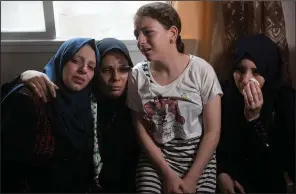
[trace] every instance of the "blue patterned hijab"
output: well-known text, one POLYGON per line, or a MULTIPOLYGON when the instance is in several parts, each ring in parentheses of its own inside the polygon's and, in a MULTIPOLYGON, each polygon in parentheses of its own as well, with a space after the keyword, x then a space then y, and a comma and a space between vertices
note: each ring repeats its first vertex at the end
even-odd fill
POLYGON ((80 91, 74 91, 66 87, 62 80, 63 70, 66 63, 84 46, 88 44, 95 51, 96 57, 96 64, 95 73, 98 73, 98 68, 100 57, 99 53, 96 47, 94 39, 86 38, 73 38, 63 43, 59 49, 56 54, 49 62, 45 67, 44 72, 49 78, 53 82, 60 88, 57 90, 57 94, 56 99, 47 104, 48 112, 51 118, 54 125, 54 128, 59 135, 67 138, 74 148, 79 149, 84 149, 88 142, 88 139, 92 137, 93 130, 93 126, 91 110, 91 102, 90 100, 91 88, 90 84, 85 88, 80 91))
POLYGON ((95 51, 97 64, 96 65, 95 72, 99 71, 98 70, 98 66, 100 57, 95 45, 95 40, 88 38, 73 38, 63 43, 53 58, 49 62, 45 67, 44 72, 49 78, 53 82, 60 88, 57 92, 56 99, 46 104, 47 111, 53 124, 54 129, 57 134, 62 136, 66 140, 72 144, 74 148, 81 149, 85 147, 87 142, 88 137, 92 135, 92 117, 91 113, 90 100, 89 96, 91 91, 90 84, 85 88, 80 91, 73 91, 64 85, 63 80, 63 69, 68 61, 84 46, 88 44, 95 51))
MULTIPOLYGON (((100 54, 96 47, 94 39, 86 38, 73 38, 63 43, 53 58, 48 63, 45 67, 43 72, 48 76, 50 80, 56 84, 59 88, 55 99, 45 104, 46 111, 53 125, 54 133, 59 136, 62 136, 65 143, 68 142, 76 149, 81 149, 85 148, 89 136, 92 137, 93 129, 92 125, 93 125, 92 119, 90 98, 91 90, 91 84, 79 91, 74 91, 68 88, 63 82, 63 69, 67 63, 83 46, 88 45, 95 51, 96 59, 96 66, 94 70, 96 75, 98 73, 98 69, 100 58, 100 54)), ((1 104, 12 94, 20 88, 24 87, 24 84, 19 84, 12 88, 5 97, 1 99, 1 104)))

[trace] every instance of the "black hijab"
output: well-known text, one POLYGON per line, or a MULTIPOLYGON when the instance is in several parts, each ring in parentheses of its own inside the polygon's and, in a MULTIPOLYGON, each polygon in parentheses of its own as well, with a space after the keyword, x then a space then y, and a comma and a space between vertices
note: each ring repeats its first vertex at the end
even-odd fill
MULTIPOLYGON (((121 41, 114 38, 107 38, 103 39, 96 44, 98 51, 100 52, 101 58, 102 59, 108 52, 113 51, 117 51, 121 53, 125 56, 128 61, 129 65, 132 69, 133 65, 133 63, 129 54, 129 52, 125 44, 121 41)), ((95 75, 95 77, 93 83, 93 90, 97 98, 99 97, 98 101, 99 100, 102 99, 101 96, 104 96, 98 87, 98 84, 97 84, 99 81, 98 75, 95 75)), ((125 103, 126 99, 126 94, 127 88, 126 86, 125 91, 119 99, 104 99, 107 101, 111 101, 111 104, 114 104, 114 100, 115 101, 122 103, 125 103)))
POLYGON ((67 138, 74 148, 78 149, 82 149, 85 145, 87 137, 91 136, 93 130, 92 123, 92 119, 90 99, 90 84, 85 88, 80 91, 73 91, 66 87, 63 82, 62 77, 63 73, 63 69, 65 65, 81 48, 87 44, 95 51, 96 59, 96 65, 95 72, 98 72, 99 59, 100 55, 96 48, 94 39, 86 38, 73 38, 63 43, 53 58, 49 62, 45 67, 44 72, 49 78, 53 82, 60 88, 57 91, 56 99, 47 104, 47 109, 52 120, 56 131, 60 135, 67 138))
MULTIPOLYGON (((116 122, 120 122, 123 123, 130 122, 125 120, 124 121, 124 117, 120 116, 120 112, 124 113, 125 112, 129 112, 129 110, 126 106, 126 94, 127 88, 126 86, 125 90, 122 95, 118 98, 113 99, 111 98, 106 97, 98 86, 99 79, 97 74, 93 82, 94 94, 95 94, 98 101, 98 112, 101 118, 98 118, 98 122, 103 120, 106 122, 111 122, 113 115, 114 117, 114 112, 118 112, 116 114, 116 122)), ((100 41, 96 44, 97 48, 101 55, 101 59, 109 52, 113 51, 117 51, 121 53, 125 56, 128 61, 130 67, 132 68, 133 64, 129 54, 129 52, 127 48, 123 42, 114 38, 105 38, 100 41)))
MULTIPOLYGON (((260 120, 264 125, 266 131, 272 120, 272 114, 274 110, 276 97, 283 83, 281 65, 283 64, 280 52, 278 46, 270 39, 263 34, 257 34, 259 35, 247 36, 238 42, 235 50, 232 62, 232 73, 237 68, 241 60, 246 58, 252 60, 256 66, 259 74, 265 78, 265 82, 262 88, 263 99, 264 101, 260 116, 260 120)), ((242 139, 244 139, 245 134, 244 132, 248 133, 248 131, 255 131, 253 130, 249 130, 250 124, 246 120, 244 116, 244 101, 243 96, 239 91, 235 83, 233 76, 230 77, 232 78, 222 85, 224 91, 224 95, 222 99, 222 108, 221 143, 222 145, 224 140, 227 145, 231 146, 230 142, 234 142, 234 144, 240 144, 242 139)))
MULTIPOLYGON (((98 79, 94 86, 96 92, 96 96, 98 100, 98 131, 101 136, 100 145, 103 164, 103 167, 100 175, 100 179, 104 192, 110 192, 114 193, 118 192, 125 193, 135 192, 134 183, 136 165, 139 151, 135 131, 133 127, 130 109, 126 105, 126 90, 122 95, 122 96, 116 99, 106 98, 107 97, 101 98, 102 93, 98 87, 98 79), (116 113, 114 118, 115 111, 116 113)), ((113 38, 106 38, 97 43, 97 47, 101 55, 101 60, 108 52, 117 51, 123 54, 129 62, 129 65, 132 69, 133 65, 127 48, 123 42, 113 38)))
POLYGON ((101 58, 103 58, 106 54, 107 53, 112 50, 116 50, 120 52, 125 55, 128 61, 130 66, 133 67, 133 64, 127 48, 124 43, 119 40, 118 40, 114 38, 106 38, 104 39, 103 39, 96 44, 97 48, 99 51, 101 55, 101 58))
POLYGON ((282 75, 282 70, 281 70, 283 63, 279 48, 272 40, 263 34, 259 34, 252 36, 248 36, 238 42, 237 46, 234 52, 233 61, 233 72, 238 66, 240 61, 245 58, 251 59, 255 64, 257 68, 258 73, 263 76, 265 80, 264 87, 270 90, 276 90, 283 84, 282 75))

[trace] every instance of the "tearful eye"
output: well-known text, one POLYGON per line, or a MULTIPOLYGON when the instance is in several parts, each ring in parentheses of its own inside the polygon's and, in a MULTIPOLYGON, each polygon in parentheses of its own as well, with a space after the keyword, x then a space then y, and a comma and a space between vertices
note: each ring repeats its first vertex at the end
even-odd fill
POLYGON ((112 70, 109 68, 103 68, 101 71, 104 73, 110 73, 112 70))
POLYGON ((260 74, 257 69, 254 69, 252 72, 253 74, 257 76, 260 75, 260 74))
POLYGON ((94 67, 90 66, 87 67, 91 70, 94 70, 94 67))
POLYGON ((78 62, 79 64, 79 61, 75 59, 71 59, 72 62, 77 64, 78 62))
POLYGON ((237 67, 235 70, 235 72, 242 74, 244 73, 244 68, 240 67, 237 67))
POLYGON ((131 69, 129 66, 127 67, 123 67, 119 69, 119 72, 124 73, 126 73, 130 71, 131 69))
POLYGON ((148 30, 144 30, 146 31, 143 31, 143 33, 145 36, 150 35, 151 35, 152 31, 148 30))

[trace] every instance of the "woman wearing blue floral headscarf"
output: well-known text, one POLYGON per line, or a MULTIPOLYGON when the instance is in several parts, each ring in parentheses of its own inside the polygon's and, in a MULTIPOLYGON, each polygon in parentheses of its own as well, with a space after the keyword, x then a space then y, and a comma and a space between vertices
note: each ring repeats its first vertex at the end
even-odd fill
POLYGON ((98 68, 99 59, 100 57, 95 44, 95 40, 87 38, 77 38, 69 40, 62 44, 56 54, 45 67, 44 72, 55 85, 59 87, 56 94, 56 98, 49 103, 45 103, 36 95, 23 85, 16 86, 1 102, 2 108, 2 141, 2 192, 87 192, 91 186, 93 175, 93 120, 91 110, 90 96, 91 90, 89 84, 98 68))

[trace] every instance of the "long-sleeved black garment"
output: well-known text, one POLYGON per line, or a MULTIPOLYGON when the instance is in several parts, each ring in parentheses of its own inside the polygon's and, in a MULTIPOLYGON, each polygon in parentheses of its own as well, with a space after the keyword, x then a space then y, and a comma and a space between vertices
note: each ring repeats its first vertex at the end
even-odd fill
MULTIPOLYGON (((129 108, 125 105, 125 101, 121 100, 110 100, 99 103, 98 110, 100 117, 98 120, 98 134, 100 134, 100 144, 101 150, 100 150, 103 163, 103 166, 99 176, 99 183, 102 187, 102 193, 135 193, 135 183, 136 167, 140 149, 136 136, 135 130, 132 124, 131 112, 129 108)), ((2 91, 1 97, 3 98, 16 84, 20 83, 20 75, 11 81, 6 83, 1 87, 2 91)), ((95 95, 101 95, 100 93, 95 95)))
POLYGON ((132 124, 131 112, 124 102, 118 102, 111 100, 102 102, 99 106, 98 128, 99 132, 101 135, 100 143, 101 147, 101 154, 103 165, 99 178, 104 193, 135 193, 135 182, 136 168, 139 155, 139 146, 137 141, 136 132, 132 124))
MULTIPOLYGON (((266 193, 277 192, 286 192, 286 184, 284 178, 284 172, 288 172, 291 179, 295 180, 295 128, 295 92, 292 88, 282 87, 277 94, 273 108, 272 116, 266 121, 260 117, 252 122, 247 122, 244 117, 243 111, 234 118, 227 116, 223 116, 226 114, 231 115, 231 108, 225 108, 232 103, 227 101, 227 96, 222 98, 222 120, 221 136, 217 151, 218 173, 226 173, 239 182, 244 188, 245 192, 262 192, 266 193)), ((234 107, 243 110, 244 102, 238 104, 231 102, 237 106, 243 107, 234 107)), ((228 88, 226 83, 223 87, 224 91, 232 88, 228 88)))
POLYGON ((15 193, 22 192, 80 192, 88 192, 92 187, 93 174, 92 151, 91 145, 82 150, 74 149, 67 139, 59 135, 53 126, 52 121, 46 112, 45 104, 27 88, 21 88, 8 97, 2 105, 1 124, 1 192, 11 192, 15 193))

